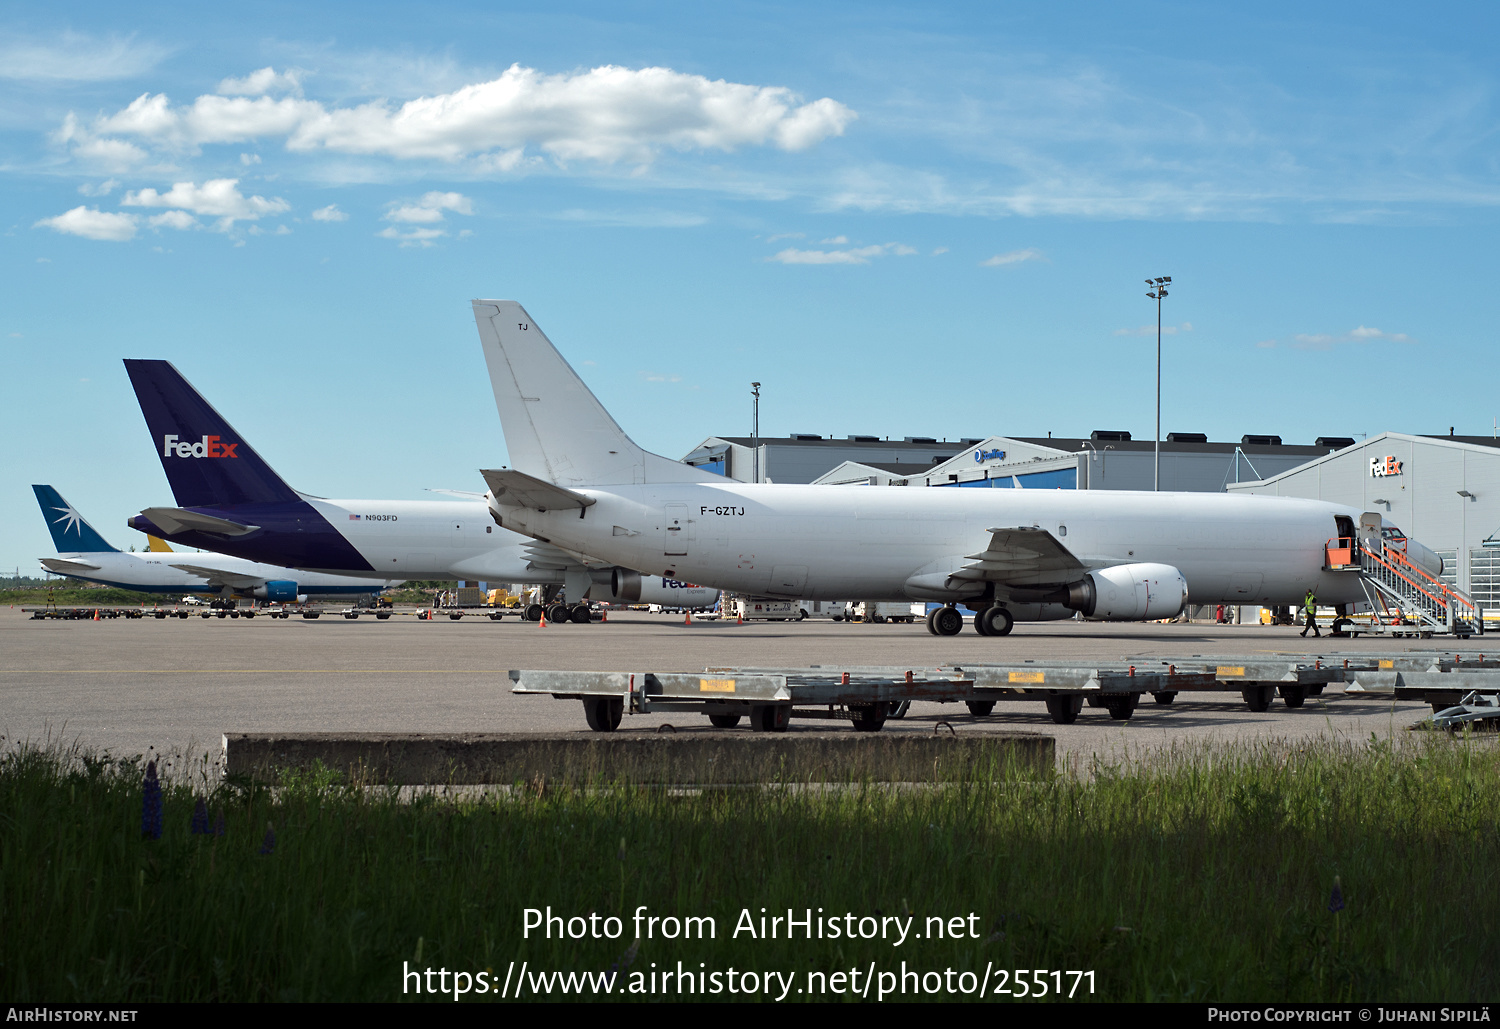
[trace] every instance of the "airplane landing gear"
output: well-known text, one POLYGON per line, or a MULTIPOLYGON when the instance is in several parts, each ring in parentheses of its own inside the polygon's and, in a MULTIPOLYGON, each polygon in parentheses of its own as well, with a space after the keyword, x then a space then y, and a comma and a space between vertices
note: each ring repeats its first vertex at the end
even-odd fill
POLYGON ((955 606, 945 606, 937 609, 928 616, 929 629, 936 635, 943 636, 956 636, 962 631, 964 619, 955 606))

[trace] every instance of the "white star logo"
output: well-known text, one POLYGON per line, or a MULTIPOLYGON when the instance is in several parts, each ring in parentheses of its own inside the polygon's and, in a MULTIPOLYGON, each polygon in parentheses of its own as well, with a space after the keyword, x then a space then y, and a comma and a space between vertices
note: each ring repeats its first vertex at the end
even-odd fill
POLYGON ((81 536, 81 530, 82 516, 70 505, 62 508, 54 507, 54 511, 63 512, 60 518, 54 520, 54 524, 65 523, 63 530, 65 534, 69 531, 75 531, 81 536))

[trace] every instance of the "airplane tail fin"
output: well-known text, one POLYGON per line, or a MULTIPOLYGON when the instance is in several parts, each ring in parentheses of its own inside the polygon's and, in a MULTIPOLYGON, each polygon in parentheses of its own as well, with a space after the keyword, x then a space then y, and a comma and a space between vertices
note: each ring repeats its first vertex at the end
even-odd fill
POLYGON ((299 494, 285 483, 232 427, 167 360, 124 360, 153 440, 154 446, 179 506, 195 507, 299 500, 299 494))
POLYGON ((173 553, 172 548, 162 539, 153 535, 148 534, 149 545, 148 552, 167 553, 173 553))
POLYGON ((111 545, 50 485, 33 485, 33 489, 59 553, 87 553, 118 552, 118 548, 111 545))
POLYGON ((720 476, 643 450, 627 436, 518 302, 503 300, 473 300, 473 308, 513 469, 564 487, 637 483, 715 481, 720 476))

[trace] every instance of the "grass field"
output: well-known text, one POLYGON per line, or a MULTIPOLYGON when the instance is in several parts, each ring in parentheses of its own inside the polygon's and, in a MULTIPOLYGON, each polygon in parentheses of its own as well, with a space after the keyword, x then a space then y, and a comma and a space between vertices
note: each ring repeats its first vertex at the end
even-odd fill
POLYGON ((676 967, 787 972, 794 1001, 813 973, 875 967, 879 972, 1007 969, 1092 970, 1096 1000, 1487 1000, 1500 993, 1500 899, 1489 880, 1500 859, 1496 818, 1500 763, 1493 739, 1416 734, 1395 741, 1183 751, 1131 770, 1101 767, 1049 779, 907 790, 861 784, 835 790, 672 791, 646 788, 514 789, 472 801, 339 786, 330 776, 284 780, 275 788, 222 782, 206 800, 209 819, 223 818, 223 835, 190 833, 197 794, 179 767, 164 793, 160 839, 142 836, 142 763, 16 746, 0 764, 0 994, 13 1001, 280 1000, 403 1000, 403 965, 502 976, 525 960, 531 970, 621 972, 617 993, 639 975, 676 967), (883 917, 913 914, 916 933, 930 916, 964 917, 962 939, 733 939, 742 909, 761 910, 883 917), (551 907, 555 915, 622 916, 620 939, 522 939, 523 909, 551 907), (633 939, 630 916, 642 904, 655 916, 714 916, 715 939, 633 939))
POLYGON ((147 593, 108 587, 82 587, 69 586, 56 588, 32 588, 0 590, 0 604, 13 605, 44 605, 50 602, 60 606, 98 606, 155 605, 170 606, 180 601, 183 593, 147 593))

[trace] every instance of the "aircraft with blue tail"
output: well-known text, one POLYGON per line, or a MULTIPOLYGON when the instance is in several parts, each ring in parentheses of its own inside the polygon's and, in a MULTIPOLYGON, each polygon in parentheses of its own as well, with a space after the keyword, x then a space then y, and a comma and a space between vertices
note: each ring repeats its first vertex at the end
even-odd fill
POLYGON ((106 541, 88 521, 50 485, 32 485, 59 554, 54 558, 39 558, 42 567, 55 574, 139 592, 251 598, 264 601, 288 603, 314 599, 348 599, 371 595, 398 584, 400 580, 313 573, 217 554, 175 552, 154 536, 148 552, 123 552, 106 541))
POLYGON ((564 585, 575 622, 588 620, 585 598, 596 601, 706 607, 718 601, 718 591, 671 578, 645 575, 497 527, 483 493, 452 492, 454 500, 331 500, 294 490, 168 361, 126 359, 125 364, 177 506, 149 507, 127 521, 132 528, 170 541, 254 561, 271 562, 322 574, 564 585))

